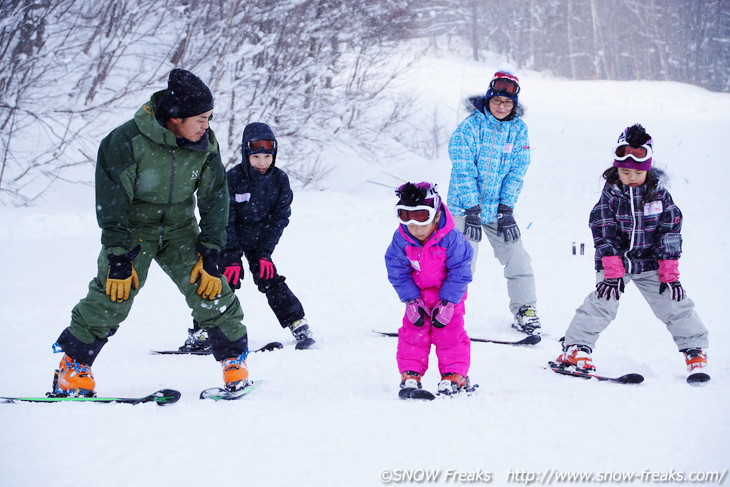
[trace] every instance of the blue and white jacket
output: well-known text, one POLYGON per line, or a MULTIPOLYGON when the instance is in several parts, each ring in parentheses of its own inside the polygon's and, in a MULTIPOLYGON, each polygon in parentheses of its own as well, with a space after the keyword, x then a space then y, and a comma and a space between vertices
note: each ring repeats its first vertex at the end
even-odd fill
POLYGON ((452 135, 449 144, 449 154, 452 166, 448 195, 448 209, 455 215, 463 215, 464 211, 480 203, 482 224, 490 223, 497 219, 497 208, 500 203, 514 208, 523 185, 523 179, 530 163, 530 149, 527 126, 517 114, 512 120, 500 121, 490 114, 480 110, 476 110, 457 127, 452 135))

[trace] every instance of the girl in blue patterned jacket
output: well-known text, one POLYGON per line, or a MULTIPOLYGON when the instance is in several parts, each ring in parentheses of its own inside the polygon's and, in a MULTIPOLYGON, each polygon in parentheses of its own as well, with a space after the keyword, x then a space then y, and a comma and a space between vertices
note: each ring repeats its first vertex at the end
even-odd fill
POLYGON ((527 334, 539 334, 540 322, 535 309, 536 303, 535 281, 530 258, 523 245, 520 232, 512 213, 522 188, 524 176, 530 164, 530 149, 527 126, 521 118, 522 106, 518 104, 519 82, 511 67, 505 67, 494 74, 485 97, 473 97, 469 100, 474 112, 464 120, 452 134, 449 144, 449 154, 452 166, 448 197, 448 207, 453 215, 457 229, 462 230, 474 249, 471 272, 475 271, 478 247, 484 231, 499 261, 504 267, 511 312, 514 316, 513 327, 527 334))
POLYGON ((599 201, 592 210, 589 223, 594 238, 597 279, 596 291, 590 293, 578 309, 565 334, 563 352, 556 361, 563 367, 588 372, 595 370, 590 355, 600 334, 616 316, 619 300, 626 282, 633 281, 657 317, 664 322, 680 352, 684 354, 690 382, 705 382, 709 379, 705 349, 708 345, 708 334, 679 280, 678 261, 681 254, 681 236, 682 214, 662 182, 663 172, 652 167, 653 141, 641 125, 636 124, 625 129, 618 139, 613 166, 604 172, 606 182, 599 201))

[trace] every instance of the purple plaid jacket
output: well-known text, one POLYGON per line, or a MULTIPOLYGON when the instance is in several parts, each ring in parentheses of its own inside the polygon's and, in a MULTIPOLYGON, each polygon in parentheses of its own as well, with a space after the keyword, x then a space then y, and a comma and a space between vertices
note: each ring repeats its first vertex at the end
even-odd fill
POLYGON ((682 214, 665 187, 659 186, 651 200, 646 203, 642 202, 646 189, 645 185, 638 187, 629 187, 620 183, 613 185, 608 183, 604 186, 600 199, 591 211, 589 223, 593 235, 595 250, 595 267, 598 272, 603 269, 601 258, 605 256, 621 256, 627 274, 635 274, 658 269, 658 260, 679 259, 681 254, 682 240, 681 236, 682 214))

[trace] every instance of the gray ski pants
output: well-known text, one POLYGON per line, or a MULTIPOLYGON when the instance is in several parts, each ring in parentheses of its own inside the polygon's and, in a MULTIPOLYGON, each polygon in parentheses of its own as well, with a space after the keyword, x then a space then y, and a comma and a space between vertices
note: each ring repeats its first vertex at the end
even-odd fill
MULTIPOLYGON (((623 277, 625 285, 633 281, 657 318, 665 324, 679 350, 690 348, 705 348, 709 346, 708 332, 694 309, 694 302, 688 296, 678 302, 671 299, 671 289, 659 294, 660 283, 657 270, 631 275, 623 277)), ((612 299, 608 300, 598 298, 593 290, 585 299, 582 305, 578 308, 565 334, 565 345, 586 345, 593 349, 600 334, 615 318, 619 307, 619 300, 612 299)), ((603 281, 603 270, 596 274, 596 283, 603 281)))
MULTIPOLYGON (((536 292, 534 274, 531 264, 531 259, 524 247, 522 239, 512 242, 505 242, 503 236, 497 236, 497 225, 496 221, 482 226, 483 233, 487 238, 492 247, 495 256, 504 267, 504 276, 507 280, 507 290, 510 301, 509 308, 512 314, 516 315, 520 308, 525 305, 536 306, 536 292)), ((479 242, 470 241, 473 251, 473 256, 471 266, 472 274, 475 273, 478 252, 479 242)), ((456 228, 463 233, 465 216, 453 216, 456 228)))

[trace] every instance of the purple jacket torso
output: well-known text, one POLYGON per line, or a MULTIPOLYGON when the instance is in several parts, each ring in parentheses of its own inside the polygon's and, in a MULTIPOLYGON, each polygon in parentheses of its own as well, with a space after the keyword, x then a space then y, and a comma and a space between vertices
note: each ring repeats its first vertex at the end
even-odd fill
POLYGON ((471 246, 462 233, 455 229, 453 219, 447 208, 442 203, 439 227, 423 245, 408 232, 407 226, 401 224, 394 234, 392 241, 385 254, 385 260, 389 280, 394 287, 401 301, 405 301, 421 297, 430 308, 440 299, 455 303, 459 303, 465 298, 468 284, 472 279, 471 268, 472 250, 471 246))
POLYGON ((601 258, 605 256, 621 256, 627 274, 635 274, 658 269, 658 260, 679 259, 682 247, 681 229, 682 221, 681 211, 674 203, 670 194, 664 187, 658 187, 651 202, 643 203, 645 186, 629 187, 620 183, 616 185, 606 184, 598 202, 591 211, 589 225, 592 231, 595 249, 595 270, 603 270, 601 258))

